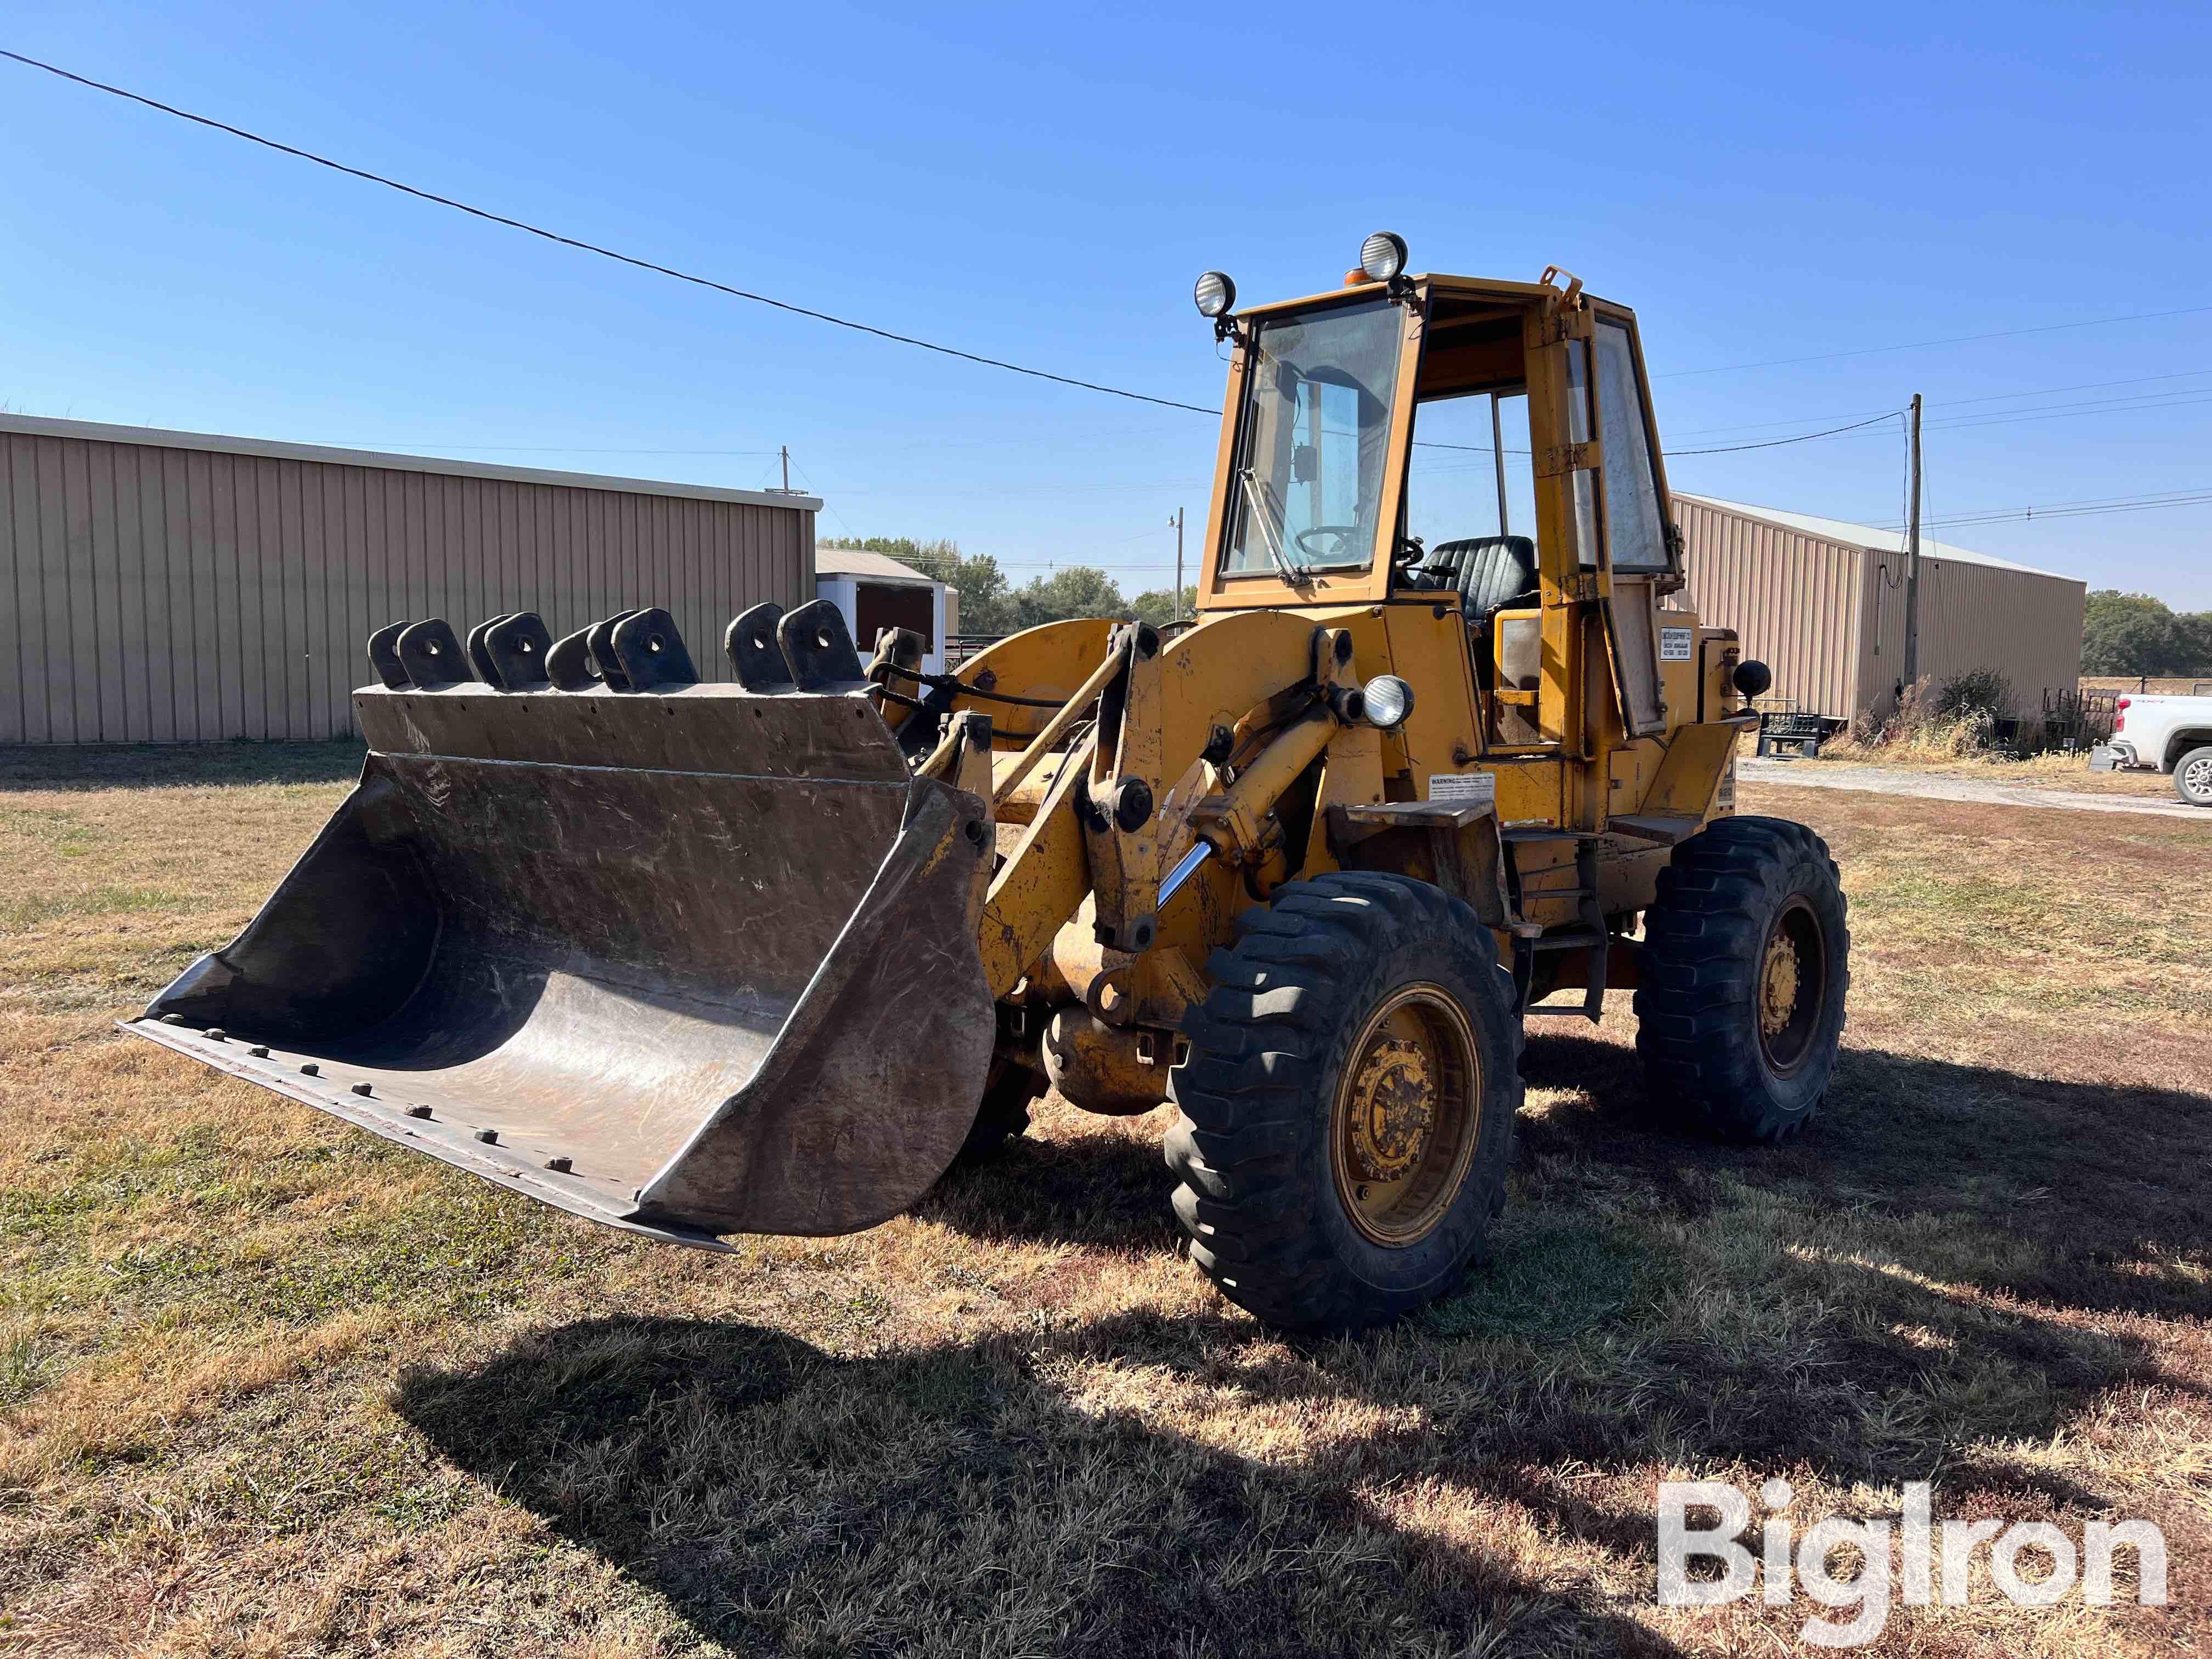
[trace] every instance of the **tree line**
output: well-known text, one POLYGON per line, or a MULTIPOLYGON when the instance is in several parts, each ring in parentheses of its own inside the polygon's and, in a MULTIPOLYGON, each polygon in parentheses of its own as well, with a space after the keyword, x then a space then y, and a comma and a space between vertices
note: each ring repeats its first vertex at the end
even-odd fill
POLYGON ((2178 613, 2153 596, 2104 588, 2087 594, 2081 672, 2090 675, 2131 675, 2157 677, 2212 677, 2212 611, 2178 613))
MULTIPOLYGON (((991 555, 964 556, 953 540, 873 536, 862 539, 823 539, 822 546, 875 551, 945 582, 959 592, 960 633, 1000 636, 1051 621, 1091 617, 1143 620, 1159 627, 1178 615, 1173 590, 1164 586, 1127 596, 1112 576, 1091 566, 1073 564, 1017 586, 991 555)), ((2102 588, 2087 594, 2081 672, 2087 675, 2212 676, 2212 611, 2178 613, 2153 596, 2102 588)), ((1184 588, 1180 615, 1193 614, 1195 588, 1184 588)))
MULTIPOLYGON (((1074 563, 1016 586, 993 556, 963 556, 956 541, 873 537, 860 539, 823 538, 820 546, 866 551, 881 554, 947 584, 959 594, 959 633, 1001 636, 1048 622, 1081 617, 1136 618, 1159 627, 1176 618, 1176 596, 1171 587, 1147 590, 1127 598, 1110 574, 1092 567, 1074 563)), ((1180 615, 1191 616, 1196 589, 1185 587, 1180 615)))

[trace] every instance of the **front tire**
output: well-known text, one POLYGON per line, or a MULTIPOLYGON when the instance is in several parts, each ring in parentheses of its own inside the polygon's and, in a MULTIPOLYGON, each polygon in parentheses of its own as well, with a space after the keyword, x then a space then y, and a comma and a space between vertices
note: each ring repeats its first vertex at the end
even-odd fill
POLYGON ((2186 752, 2179 757, 2172 772, 2177 795, 2184 801, 2193 805, 2212 807, 2212 746, 2205 746, 2186 752))
POLYGON ((1775 1141, 1802 1127, 1823 1100, 1837 1061, 1849 981, 1846 906, 1836 866, 1824 842, 1803 825, 1779 819, 1745 817, 1718 819, 1675 848, 1645 916, 1634 1006, 1639 1023, 1637 1042, 1650 1095, 1670 1115, 1735 1138, 1775 1141))
POLYGON ((1192 1049, 1169 1078, 1178 1115, 1165 1140, 1166 1159, 1181 1181, 1173 1200, 1194 1261, 1227 1297, 1272 1325, 1302 1331, 1343 1330, 1392 1319, 1450 1290, 1487 1250, 1489 1225, 1501 1208, 1521 1083, 1521 1030, 1510 976, 1499 965, 1493 936, 1465 903, 1425 883, 1378 872, 1340 872, 1285 885, 1267 908, 1248 912, 1237 942, 1208 961, 1215 989, 1184 1023, 1192 1049))

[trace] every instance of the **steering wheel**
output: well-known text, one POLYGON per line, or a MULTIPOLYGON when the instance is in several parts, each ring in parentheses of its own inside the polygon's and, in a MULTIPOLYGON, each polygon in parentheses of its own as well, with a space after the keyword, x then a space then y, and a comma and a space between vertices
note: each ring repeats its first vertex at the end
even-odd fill
POLYGON ((1296 532, 1294 541, 1300 552, 1316 561, 1340 558, 1348 551, 1360 529, 1357 525, 1319 525, 1296 532), (1310 539, 1325 535, 1336 537, 1336 546, 1326 556, 1317 548, 1310 544, 1310 539))

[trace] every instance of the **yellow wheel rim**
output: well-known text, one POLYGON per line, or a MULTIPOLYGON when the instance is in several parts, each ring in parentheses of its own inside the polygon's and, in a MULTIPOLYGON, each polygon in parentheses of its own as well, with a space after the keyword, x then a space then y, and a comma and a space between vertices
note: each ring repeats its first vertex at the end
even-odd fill
POLYGON ((1809 903, 1800 895, 1787 902, 1771 925, 1760 957, 1755 994, 1758 1042, 1771 1070, 1782 1076, 1795 1071, 1816 1048, 1826 993, 1826 958, 1822 924, 1809 903))
POLYGON ((1442 986, 1419 981, 1398 989, 1372 1012, 1350 1049, 1332 1109, 1330 1149, 1335 1186, 1346 1212, 1363 1236, 1385 1247, 1403 1248, 1425 1237, 1443 1219, 1462 1186, 1480 1135, 1483 1079, 1479 1049, 1467 1013, 1442 986))

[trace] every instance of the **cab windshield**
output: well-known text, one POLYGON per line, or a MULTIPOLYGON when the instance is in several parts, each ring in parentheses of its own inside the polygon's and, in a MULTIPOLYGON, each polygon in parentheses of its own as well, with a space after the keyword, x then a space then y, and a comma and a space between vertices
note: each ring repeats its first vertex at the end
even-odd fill
POLYGON ((1258 324, 1231 490, 1230 533, 1222 568, 1225 575, 1275 573, 1289 578, 1306 570, 1368 567, 1376 543, 1401 337, 1400 307, 1386 299, 1258 324))

